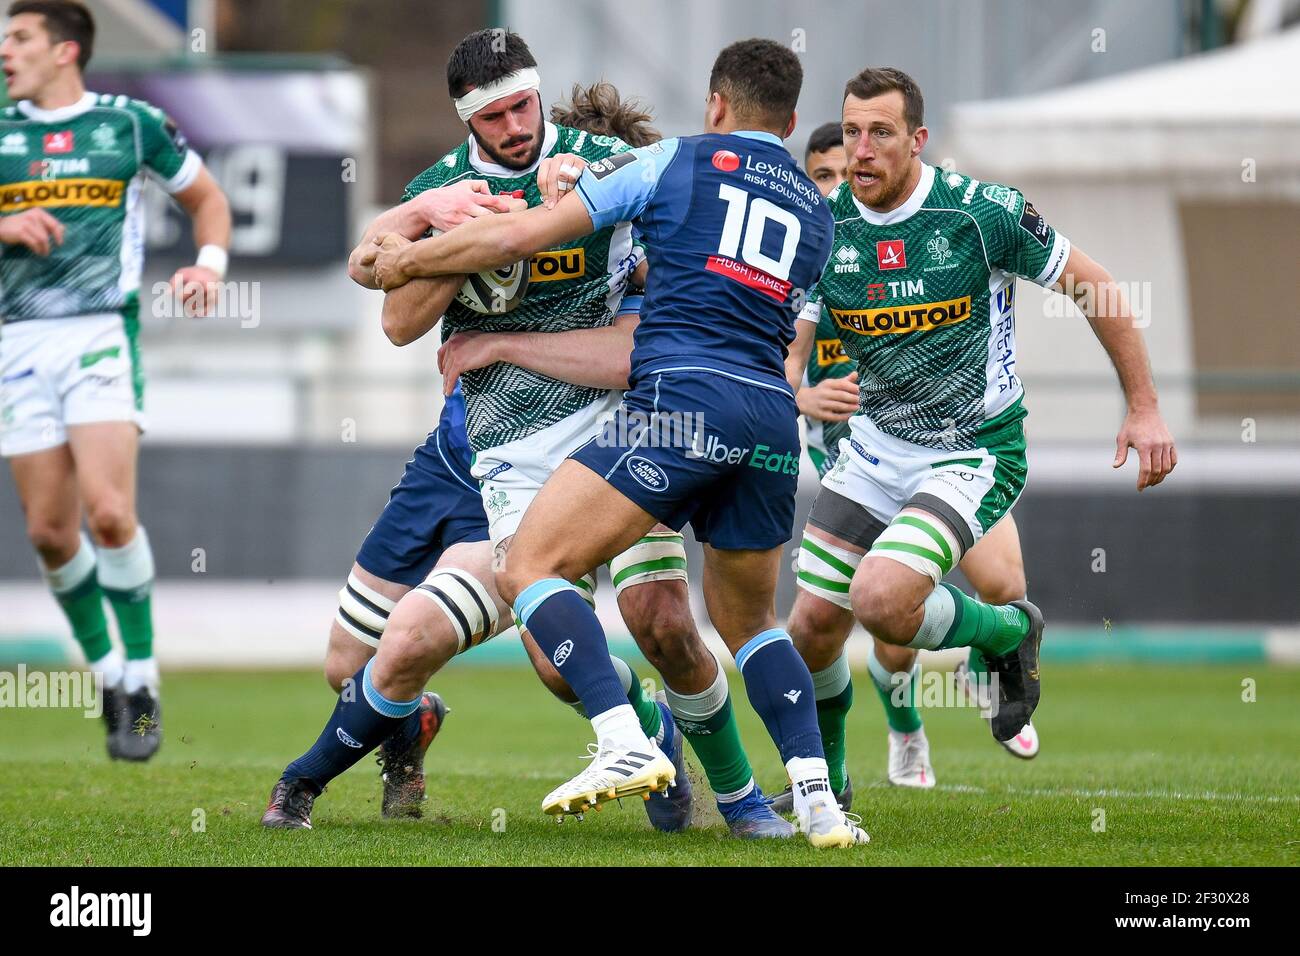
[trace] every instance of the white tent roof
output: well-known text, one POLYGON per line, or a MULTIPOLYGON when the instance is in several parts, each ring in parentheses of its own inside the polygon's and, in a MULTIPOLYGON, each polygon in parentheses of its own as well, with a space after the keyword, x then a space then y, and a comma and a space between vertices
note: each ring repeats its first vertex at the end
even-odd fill
POLYGON ((952 108, 949 149, 959 165, 1007 175, 1097 173, 1121 170, 1127 173, 1239 169, 1244 158, 1296 170, 1300 164, 1300 28, 1293 28, 1278 35, 1153 67, 1026 97, 965 103, 952 108))

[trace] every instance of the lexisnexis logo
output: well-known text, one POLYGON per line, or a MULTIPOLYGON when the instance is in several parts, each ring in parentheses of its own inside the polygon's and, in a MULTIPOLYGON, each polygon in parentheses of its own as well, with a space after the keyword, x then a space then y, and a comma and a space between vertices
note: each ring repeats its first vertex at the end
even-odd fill
POLYGON ((585 249, 580 247, 570 249, 542 252, 530 258, 530 283, 580 278, 585 274, 585 249))
POLYGON ((74 178, 48 181, 37 180, 8 184, 0 189, 0 214, 7 214, 37 207, 61 207, 72 206, 115 207, 121 205, 125 184, 118 180, 90 178, 74 178))
POLYGON ((831 310, 834 320, 839 327, 869 336, 915 332, 959 323, 969 318, 971 313, 971 296, 966 296, 940 302, 862 310, 831 310))

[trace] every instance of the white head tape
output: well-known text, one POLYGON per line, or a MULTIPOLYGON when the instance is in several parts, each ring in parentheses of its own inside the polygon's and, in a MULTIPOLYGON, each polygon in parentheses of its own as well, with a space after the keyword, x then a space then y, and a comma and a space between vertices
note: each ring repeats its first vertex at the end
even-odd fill
POLYGON ((540 88, 540 78, 536 68, 528 67, 507 75, 498 80, 472 90, 460 97, 454 99, 454 105, 461 120, 467 123, 472 115, 490 103, 502 97, 527 90, 540 88))

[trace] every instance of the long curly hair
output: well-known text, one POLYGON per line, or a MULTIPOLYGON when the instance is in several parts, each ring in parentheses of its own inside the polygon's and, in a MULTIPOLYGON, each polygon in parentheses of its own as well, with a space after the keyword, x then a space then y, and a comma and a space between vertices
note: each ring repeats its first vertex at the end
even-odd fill
POLYGON ((646 146, 661 139, 662 135, 650 125, 653 115, 640 99, 623 100, 618 90, 612 83, 600 81, 585 88, 579 84, 574 84, 568 101, 555 104, 551 111, 551 122, 583 130, 591 134, 616 136, 633 147, 646 146))

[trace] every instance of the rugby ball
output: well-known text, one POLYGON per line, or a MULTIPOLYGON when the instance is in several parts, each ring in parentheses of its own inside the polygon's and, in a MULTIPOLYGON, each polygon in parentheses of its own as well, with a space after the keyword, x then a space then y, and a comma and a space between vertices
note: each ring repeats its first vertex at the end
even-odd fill
POLYGON ((516 308, 524 297, 529 283, 530 273, 530 262, 526 259, 511 265, 470 275, 456 295, 456 300, 468 308, 480 314, 503 314, 516 308))

